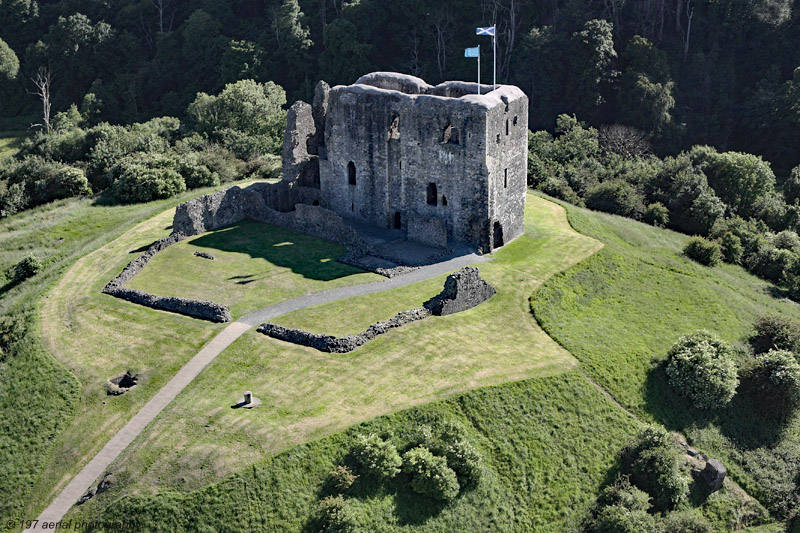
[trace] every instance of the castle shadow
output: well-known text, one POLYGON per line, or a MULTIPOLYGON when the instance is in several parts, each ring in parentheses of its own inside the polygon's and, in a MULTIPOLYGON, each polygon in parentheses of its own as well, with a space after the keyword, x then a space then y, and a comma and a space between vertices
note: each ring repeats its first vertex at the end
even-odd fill
MULTIPOLYGON (((191 245, 227 252, 244 253, 255 259, 262 259, 277 266, 286 268, 306 278, 321 281, 328 281, 364 272, 363 270, 337 262, 336 258, 347 252, 341 245, 325 241, 280 227, 249 221, 243 221, 217 231, 199 236, 188 241, 191 245)), ((238 283, 243 284, 250 283, 244 275, 238 283)))

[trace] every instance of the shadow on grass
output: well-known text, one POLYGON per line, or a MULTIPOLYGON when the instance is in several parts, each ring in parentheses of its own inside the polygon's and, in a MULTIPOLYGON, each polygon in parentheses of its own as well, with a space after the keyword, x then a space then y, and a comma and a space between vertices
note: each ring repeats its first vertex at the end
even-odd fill
POLYGON ((189 241, 191 245, 228 252, 244 253, 255 259, 263 259, 277 266, 286 268, 306 278, 321 281, 328 281, 364 272, 362 270, 336 262, 335 259, 346 251, 342 246, 279 227, 247 221, 244 221, 218 231, 200 236, 189 241))
POLYGON ((762 403, 754 392, 747 379, 743 378, 732 401, 724 409, 712 410, 702 410, 694 408, 689 400, 677 394, 669 384, 663 364, 659 364, 651 369, 645 384, 645 395, 647 410, 653 414, 655 418, 669 430, 684 432, 689 426, 704 427, 712 423, 718 426, 723 435, 745 450, 775 445, 781 440, 791 418, 778 415, 758 406, 762 403))

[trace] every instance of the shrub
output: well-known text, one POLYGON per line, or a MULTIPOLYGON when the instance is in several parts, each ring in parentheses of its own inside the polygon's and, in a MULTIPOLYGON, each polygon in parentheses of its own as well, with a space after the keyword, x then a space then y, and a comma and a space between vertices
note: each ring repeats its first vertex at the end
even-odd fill
POLYGON ((222 146, 214 144, 201 151, 197 152, 198 163, 203 165, 219 177, 220 183, 226 183, 234 180, 239 176, 238 162, 234 154, 222 146))
POLYGON ((350 533, 356 531, 357 525, 355 514, 352 510, 347 502, 341 495, 327 497, 320 501, 317 511, 317 518, 319 531, 327 533, 350 533))
POLYGON ((670 384, 678 393, 690 399, 695 407, 701 409, 713 409, 725 406, 734 396, 738 383, 737 368, 729 347, 709 332, 702 331, 683 337, 672 346, 668 354, 666 369, 670 384))
POLYGON ((445 454, 447 461, 447 465, 455 472, 462 487, 468 487, 476 485, 483 473, 482 458, 481 456, 470 443, 462 439, 458 439, 446 448, 445 454))
POLYGON ((667 516, 663 523, 662 529, 666 533, 714 533, 715 530, 711 523, 702 515, 697 512, 681 512, 679 513, 673 513, 667 516))
POLYGON ((30 203, 30 199, 26 193, 24 185, 19 183, 8 185, 6 182, 0 181, 0 218, 5 218, 23 210, 30 203))
POLYGON ((112 193, 120 202, 127 203, 146 202, 154 200, 172 197, 185 191, 186 187, 183 177, 171 168, 150 168, 140 165, 132 165, 123 171, 118 180, 113 184, 112 193))
POLYGON ((35 255, 31 254, 19 261, 8 270, 7 277, 13 282, 17 283, 25 280, 35 275, 41 271, 42 267, 42 261, 35 255))
POLYGON ((779 414, 783 414, 795 408, 800 402, 800 364, 790 351, 771 350, 757 357, 754 366, 748 373, 748 383, 763 410, 770 411, 774 410, 779 414))
POLYGON ((220 184, 219 176, 202 163, 196 153, 189 153, 176 159, 176 170, 184 179, 187 189, 193 189, 201 187, 216 186, 220 184))
POLYGON ((766 352, 772 349, 783 350, 794 352, 800 352, 800 322, 784 316, 778 315, 759 316, 754 323, 755 334, 751 339, 751 343, 756 353, 758 354, 766 352))
POLYGON ((688 493, 688 483, 687 476, 679 467, 679 455, 675 445, 665 429, 653 426, 647 426, 621 451, 621 471, 629 475, 631 483, 651 496, 653 509, 659 513, 673 508, 684 499, 688 493))
POLYGON ((800 248, 800 238, 796 232, 789 230, 785 230, 776 234, 772 239, 772 243, 776 248, 785 250, 796 251, 800 248))
POLYGON ((353 455, 365 474, 371 475, 380 478, 391 478, 400 472, 400 468, 403 462, 394 445, 390 441, 385 441, 375 434, 359 435, 356 439, 356 443, 353 449, 353 455))
POLYGON ((795 254, 791 251, 784 249, 779 249, 769 245, 765 245, 755 254, 750 256, 746 261, 748 269, 757 275, 774 283, 778 283, 784 280, 787 274, 795 262, 795 254))
POLYGON ((683 252, 686 256, 695 261, 707 266, 714 266, 718 264, 722 258, 722 252, 718 243, 707 240, 701 237, 693 237, 684 248, 683 252))
POLYGON ((630 184, 621 180, 609 180, 596 185, 588 189, 585 200, 586 206, 592 209, 603 211, 628 217, 636 217, 640 216, 643 210, 643 202, 641 194, 630 184))
POLYGON ((744 248, 740 237, 731 232, 725 232, 720 240, 723 256, 726 261, 733 264, 741 264, 744 253, 744 248))
POLYGON ((350 488, 358 477, 357 475, 353 474, 351 470, 347 466, 339 465, 329 473, 329 481, 331 486, 339 492, 344 492, 350 488))
POLYGON ((4 315, 0 317, 0 361, 2 361, 13 345, 22 338, 25 332, 25 325, 24 321, 21 317, 12 315, 4 315))
POLYGON ((451 501, 457 496, 460 488, 455 472, 448 466, 445 458, 433 455, 428 449, 422 446, 418 446, 406 452, 403 457, 403 471, 411 475, 411 487, 416 493, 428 495, 438 500, 451 501))
POLYGON ((642 219, 647 223, 657 227, 665 227, 669 222, 669 209, 660 202, 655 202, 647 206, 642 219))
POLYGON ((632 511, 648 511, 651 505, 649 495, 632 485, 628 476, 619 476, 615 483, 604 488, 597 500, 595 506, 598 510, 608 506, 618 505, 632 511))
POLYGON ((593 533, 658 533, 659 529, 655 518, 644 511, 638 510, 630 510, 620 505, 612 505, 602 508, 599 512, 589 530, 593 533))

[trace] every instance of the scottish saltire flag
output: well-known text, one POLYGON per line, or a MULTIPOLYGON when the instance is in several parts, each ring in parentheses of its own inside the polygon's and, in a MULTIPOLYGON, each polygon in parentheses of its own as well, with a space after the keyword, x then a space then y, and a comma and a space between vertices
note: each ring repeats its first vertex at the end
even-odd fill
POLYGON ((492 27, 484 27, 476 28, 476 34, 478 35, 482 35, 495 36, 495 26, 490 26, 492 27))
POLYGON ((478 46, 479 47, 470 48, 466 48, 465 50, 464 57, 467 58, 478 58, 480 54, 480 47, 478 46))

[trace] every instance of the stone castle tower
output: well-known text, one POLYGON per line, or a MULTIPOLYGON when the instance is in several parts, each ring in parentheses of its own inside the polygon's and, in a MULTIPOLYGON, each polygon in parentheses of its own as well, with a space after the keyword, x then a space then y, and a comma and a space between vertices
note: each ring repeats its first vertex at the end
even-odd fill
POLYGON ((519 88, 511 86, 481 86, 481 96, 476 83, 448 82, 433 87, 416 77, 394 73, 378 72, 363 76, 353 85, 330 88, 322 81, 315 90, 314 106, 298 101, 290 109, 284 141, 284 181, 294 182, 301 197, 345 217, 358 219, 381 227, 405 230, 409 239, 444 247, 448 240, 466 242, 488 253, 522 234, 526 188, 528 99, 519 88))

